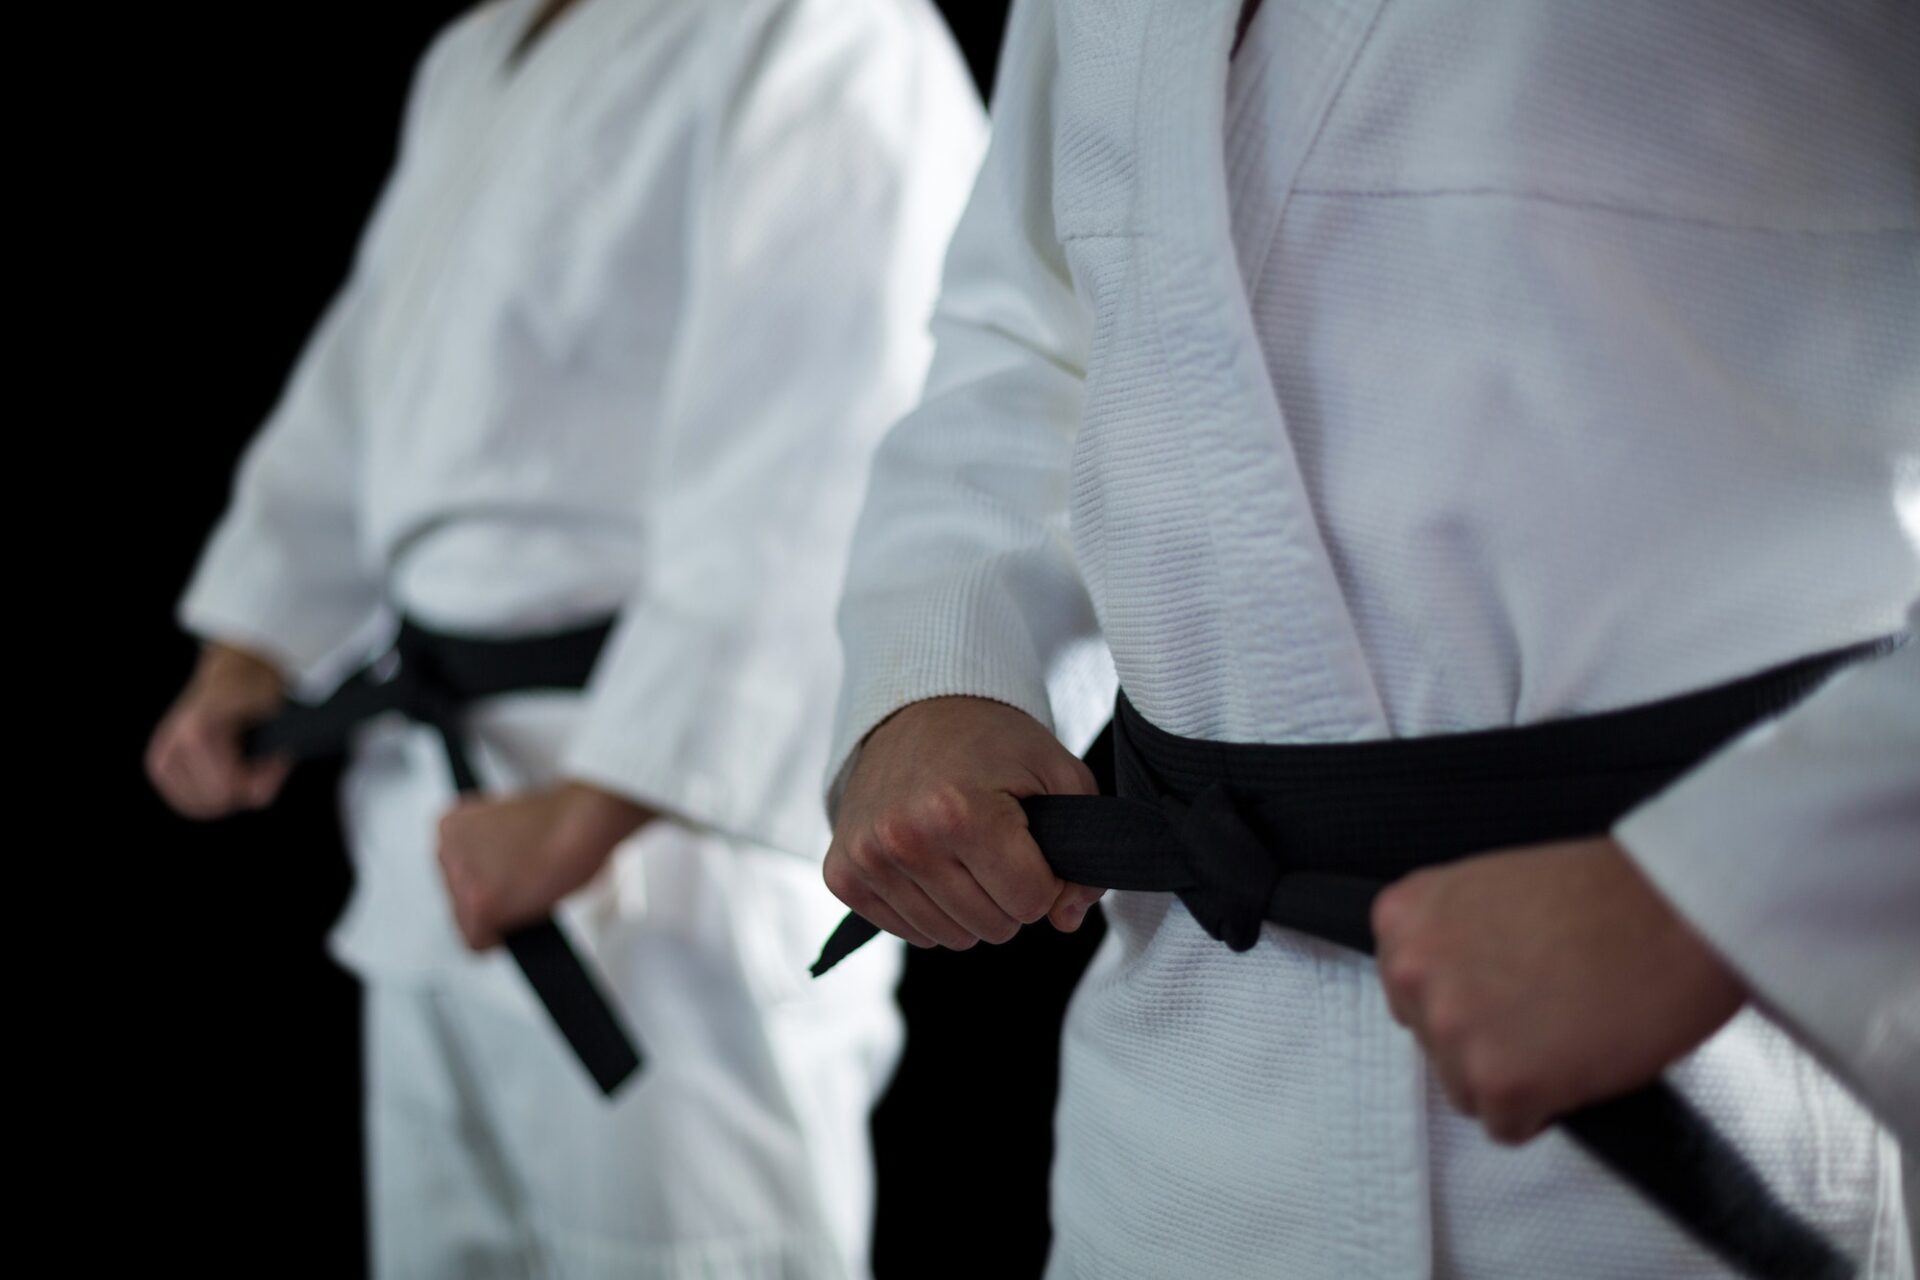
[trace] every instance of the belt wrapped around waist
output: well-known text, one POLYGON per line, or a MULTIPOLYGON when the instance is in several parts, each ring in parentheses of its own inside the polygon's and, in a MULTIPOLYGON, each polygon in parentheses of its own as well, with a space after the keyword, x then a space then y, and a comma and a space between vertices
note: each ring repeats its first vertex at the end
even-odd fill
MULTIPOLYGON (((1098 888, 1175 893, 1207 932, 1238 951, 1253 947, 1265 922, 1372 953, 1372 901, 1384 887, 1408 873, 1493 849, 1599 834, 1754 723, 1784 711, 1841 666, 1890 648, 1881 641, 1811 657, 1709 689, 1634 707, 1527 726, 1429 737, 1326 744, 1231 744, 1184 738, 1153 726, 1121 694, 1113 722, 1087 755, 1097 775, 1110 763, 1115 795, 1030 797, 1022 801, 1035 842, 1061 879, 1098 888)), ((1669 1085, 1660 1082, 1559 1118, 1563 1129, 1722 1258, 1754 1277, 1845 1277, 1853 1266, 1774 1196, 1747 1160, 1669 1085)), ((829 939, 813 971, 823 973, 879 931, 851 914, 829 939)))
MULTIPOLYGON (((249 732, 244 745, 248 756, 285 755, 297 758, 331 754, 344 749, 358 726, 378 716, 395 712, 438 732, 456 789, 465 794, 481 786, 466 744, 463 723, 467 706, 482 699, 511 693, 584 688, 613 624, 607 620, 555 633, 506 639, 451 636, 404 620, 390 651, 347 679, 319 704, 290 704, 278 715, 249 732)), ((641 1065, 640 1053, 603 990, 551 917, 514 930, 502 940, 561 1033, 604 1094, 611 1096, 641 1065)))

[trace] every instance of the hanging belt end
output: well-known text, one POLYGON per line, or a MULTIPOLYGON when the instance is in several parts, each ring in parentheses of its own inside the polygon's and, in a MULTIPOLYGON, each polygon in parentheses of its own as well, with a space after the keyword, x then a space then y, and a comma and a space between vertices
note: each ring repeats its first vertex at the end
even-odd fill
POLYGON ((831 935, 809 971, 813 978, 819 978, 853 952, 880 933, 879 928, 855 913, 849 913, 831 935))

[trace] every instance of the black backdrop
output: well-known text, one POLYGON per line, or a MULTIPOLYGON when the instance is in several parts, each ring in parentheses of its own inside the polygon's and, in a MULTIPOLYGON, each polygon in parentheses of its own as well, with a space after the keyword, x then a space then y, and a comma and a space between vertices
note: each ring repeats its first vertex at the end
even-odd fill
MULTIPOLYGON (((200 827, 170 817, 138 773, 143 741, 191 663, 192 644, 172 627, 171 606, 226 495, 232 467, 346 266, 359 226, 386 171, 412 62, 459 2, 368 6, 128 7, 115 15, 98 88, 114 111, 113 133, 81 153, 94 221, 92 279, 112 283, 76 299, 103 359, 72 390, 110 430, 111 449, 82 468, 104 479, 114 550, 95 593, 106 715, 87 717, 88 743, 106 787, 87 794, 112 835, 109 861, 75 863, 82 886, 96 873, 112 895, 114 978, 94 1075, 73 1074, 101 1128, 72 1155, 101 1237, 92 1247, 202 1274, 354 1276, 364 1270, 357 988, 323 956, 322 939, 348 888, 327 768, 305 768, 273 812, 200 827)), ((1045 1187, 1060 1010, 1099 928, 1070 941, 1041 926, 1004 948, 913 956, 901 1000, 909 1015, 909 1054, 876 1119, 881 1195, 876 1261, 881 1277, 1037 1275, 1046 1244, 1045 1187)), ((1006 4, 953 0, 942 4, 984 89, 990 82, 1006 4)))

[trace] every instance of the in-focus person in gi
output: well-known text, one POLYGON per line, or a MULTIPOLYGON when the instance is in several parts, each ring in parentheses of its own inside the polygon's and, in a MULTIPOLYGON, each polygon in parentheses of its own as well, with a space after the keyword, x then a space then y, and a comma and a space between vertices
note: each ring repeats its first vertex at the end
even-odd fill
POLYGON ((804 964, 840 909, 819 881, 828 832, 818 797, 839 664, 831 615, 873 444, 920 390, 940 259, 986 143, 980 100, 936 11, 922 0, 513 0, 478 7, 446 29, 423 59, 407 109, 399 159, 343 287, 239 472, 234 495, 179 607, 182 624, 207 642, 197 670, 152 739, 152 781, 180 812, 201 819, 271 804, 290 763, 243 756, 242 734, 303 689, 321 694, 406 624, 428 663, 595 651, 583 694, 549 671, 451 713, 483 791, 458 803, 434 708, 361 726, 344 792, 357 884, 331 945, 365 986, 372 1254, 378 1274, 397 1276, 842 1277, 866 1272, 872 1197, 867 1117, 899 1051, 893 957, 881 956, 842 991, 807 983, 804 964), (496 941, 560 904, 565 928, 646 1056, 639 1073, 603 1099, 496 941))
POLYGON ((1886 656, 1920 585, 1920 12, 1879 4, 1361 2, 1021 0, 999 74, 991 150, 948 261, 927 395, 878 454, 841 613, 847 669, 833 754, 836 826, 825 877, 854 911, 916 944, 965 948, 1045 918, 1074 929, 1099 891, 1054 874, 1024 798, 1087 795, 1094 782, 1054 729, 1088 713, 1047 686, 1060 654, 1102 634, 1118 669, 1119 791, 1172 829, 1162 862, 1189 881, 1107 898, 1110 932, 1068 1011, 1056 1131, 1053 1276, 1703 1277, 1729 1265, 1546 1121, 1661 1076, 1713 1124, 1786 1211, 1870 1277, 1911 1274, 1898 1141, 1920 1143, 1920 644, 1886 656), (1599 814, 1552 841, 1524 837, 1585 807, 1599 814), (1358 904, 1358 936, 1310 920, 1358 904), (1368 869, 1411 848, 1415 874, 1368 869))

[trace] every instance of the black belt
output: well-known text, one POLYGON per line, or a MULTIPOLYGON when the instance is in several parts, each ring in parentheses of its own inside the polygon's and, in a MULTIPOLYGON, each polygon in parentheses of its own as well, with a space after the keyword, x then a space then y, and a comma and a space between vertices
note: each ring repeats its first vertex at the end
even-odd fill
MULTIPOLYGON (((246 754, 308 757, 341 751, 358 725, 377 716, 395 712, 438 731, 456 788, 463 793, 477 791, 480 785, 464 740, 463 715, 469 703, 488 697, 537 690, 576 690, 585 686, 613 623, 606 621, 558 633, 506 640, 448 636, 405 621, 387 655, 347 678, 327 699, 316 705, 293 704, 246 735, 246 754)), ((639 1051, 603 991, 554 921, 548 918, 507 933, 503 941, 550 1016, 603 1093, 610 1095, 642 1065, 639 1051)))
MULTIPOLYGON (((1057 876, 1100 889, 1174 892, 1207 932, 1238 951, 1250 948, 1267 921, 1371 954, 1371 902, 1382 889, 1408 873, 1490 850, 1597 834, 1750 726, 1788 708, 1841 666, 1892 647, 1883 641, 1818 655, 1714 688, 1622 710, 1509 729, 1352 743, 1271 745, 1217 743, 1180 737, 1149 724, 1122 694, 1113 723, 1088 755, 1098 774, 1109 742, 1115 796, 1035 796, 1022 801, 1033 837, 1057 876)), ((1775 1196, 1743 1156, 1670 1085, 1660 1082, 1558 1118, 1560 1127, 1727 1261, 1755 1277, 1807 1280, 1854 1275, 1853 1266, 1775 1196)), ((879 932, 870 922, 850 914, 828 941, 812 971, 818 976, 879 932)))

